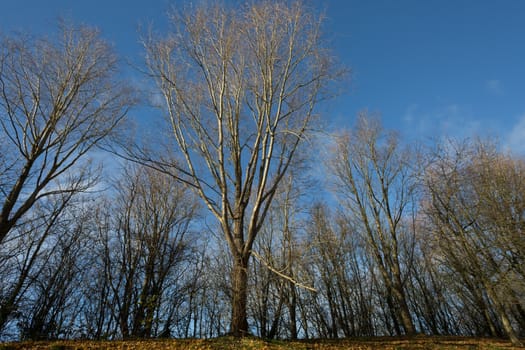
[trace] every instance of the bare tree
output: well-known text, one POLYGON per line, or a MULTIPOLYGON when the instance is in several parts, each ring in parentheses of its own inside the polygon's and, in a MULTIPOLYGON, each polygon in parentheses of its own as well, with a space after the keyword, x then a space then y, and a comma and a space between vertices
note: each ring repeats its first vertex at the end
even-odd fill
POLYGON ((432 231, 429 227, 427 215, 421 209, 416 226, 416 245, 413 257, 414 261, 411 276, 407 281, 407 292, 409 296, 409 301, 415 316, 421 332, 427 334, 472 334, 475 330, 466 331, 472 325, 464 319, 460 321, 457 305, 459 300, 451 287, 454 283, 449 280, 455 278, 447 273, 447 269, 443 269, 439 262, 440 258, 439 251, 435 246, 436 241, 432 231))
POLYGON ((163 97, 173 137, 183 161, 175 162, 166 157, 140 157, 142 161, 168 172, 192 186, 219 222, 233 258, 231 333, 236 336, 246 335, 249 331, 247 319, 247 300, 248 266, 254 241, 263 223, 277 188, 292 163, 299 144, 303 141, 314 116, 314 109, 320 99, 324 97, 324 89, 337 72, 321 37, 319 16, 299 2, 288 4, 264 1, 235 8, 222 4, 200 7, 171 15, 174 31, 162 39, 151 39, 146 42, 147 64, 163 97))
POLYGON ((353 228, 349 226, 345 216, 340 213, 331 214, 328 205, 316 203, 312 208, 309 221, 306 229, 309 236, 309 263, 316 281, 315 285, 318 290, 316 297, 316 306, 312 311, 315 316, 317 333, 329 338, 364 336, 375 336, 374 327, 379 328, 378 322, 373 323, 373 307, 374 297, 372 287, 371 272, 366 270, 366 264, 362 261, 365 259, 361 240, 353 228))
POLYGON ((83 272, 83 280, 81 289, 82 311, 80 317, 83 324, 82 332, 84 337, 95 339, 106 339, 114 337, 113 324, 115 323, 113 311, 115 307, 112 303, 111 296, 112 290, 110 276, 111 278, 112 253, 109 249, 109 237, 113 229, 113 218, 112 201, 110 197, 101 196, 93 205, 92 216, 90 219, 92 228, 88 242, 87 249, 92 253, 86 257, 86 266, 83 272))
POLYGON ((91 149, 112 132, 124 116, 130 101, 128 92, 115 79, 117 61, 108 44, 100 39, 97 32, 89 28, 68 26, 62 22, 58 37, 37 39, 26 36, 0 37, 0 238, 0 249, 9 251, 14 244, 22 244, 18 257, 24 257, 20 264, 23 268, 14 280, 4 280, 7 291, 0 300, 0 329, 16 309, 18 301, 28 286, 27 279, 49 235, 53 232, 55 224, 73 196, 92 187, 97 182, 97 175, 86 155, 91 149), (49 209, 44 215, 38 213, 45 207, 49 209), (36 211, 32 209, 41 202, 36 211))
POLYGON ((0 38, 0 155, 0 239, 0 244, 36 202, 46 197, 62 193, 76 193, 84 191, 94 184, 95 177, 89 162, 85 162, 87 153, 113 130, 124 116, 130 99, 126 90, 115 78, 117 61, 109 45, 100 38, 95 30, 83 27, 74 27, 61 23, 59 35, 54 39, 35 39, 23 36, 0 38))
POLYGON ((411 153, 401 149, 396 135, 392 133, 385 133, 377 120, 363 113, 359 115, 355 130, 338 139, 335 158, 332 165, 338 187, 337 194, 348 213, 351 224, 362 237, 379 272, 381 281, 384 285, 386 292, 385 298, 391 313, 396 333, 415 334, 416 330, 410 312, 405 289, 405 281, 410 270, 410 251, 404 251, 402 242, 411 240, 414 233, 411 223, 414 216, 415 202, 416 179, 413 175, 411 167, 413 159, 411 153))
MULTIPOLYGON (((114 312, 122 337, 151 337, 159 324, 163 322, 157 316, 165 297, 171 292, 171 297, 182 298, 173 292, 181 283, 180 272, 185 270, 184 266, 189 254, 190 227, 197 214, 198 205, 195 196, 184 186, 171 177, 149 168, 139 167, 125 172, 123 178, 117 185, 117 193, 113 208, 113 230, 107 233, 105 252, 110 255, 104 258, 110 261, 108 275, 114 312)), ((187 276, 192 279, 198 276, 187 276)))
POLYGON ((311 278, 304 278, 301 265, 304 261, 304 251, 301 237, 303 233, 301 216, 305 211, 304 206, 306 189, 309 184, 296 173, 296 168, 287 174, 280 186, 268 215, 265 223, 260 232, 254 245, 253 253, 256 260, 252 265, 252 275, 250 279, 253 286, 250 295, 250 305, 259 336, 266 338, 284 338, 297 339, 300 331, 299 325, 298 306, 299 290, 303 289, 312 292, 313 288, 311 278))
POLYGON ((79 312, 82 307, 81 296, 84 269, 89 265, 88 255, 93 253, 85 248, 89 246, 89 219, 92 207, 81 201, 68 206, 66 212, 61 212, 59 220, 52 227, 52 231, 39 255, 30 277, 31 284, 21 308, 18 323, 24 339, 44 339, 69 338, 79 335, 76 328, 79 312))
POLYGON ((516 328, 523 325, 523 295, 525 288, 523 269, 523 235, 525 202, 523 196, 525 168, 523 161, 499 153, 493 145, 481 142, 471 143, 449 142, 439 146, 426 173, 426 185, 428 192, 425 209, 428 214, 432 230, 436 237, 435 248, 442 257, 443 265, 454 273, 454 282, 463 290, 460 294, 478 313, 478 318, 484 321, 493 336, 500 335, 500 328, 515 344, 519 344, 516 328))
POLYGON ((35 279, 45 267, 43 262, 49 260, 53 254, 53 250, 46 247, 50 238, 62 223, 62 218, 72 200, 72 193, 63 193, 55 196, 48 196, 45 200, 41 200, 32 207, 30 215, 13 230, 13 236, 0 245, 3 260, 0 272, 2 283, 0 290, 0 331, 6 326, 13 314, 17 312, 20 305, 35 279))

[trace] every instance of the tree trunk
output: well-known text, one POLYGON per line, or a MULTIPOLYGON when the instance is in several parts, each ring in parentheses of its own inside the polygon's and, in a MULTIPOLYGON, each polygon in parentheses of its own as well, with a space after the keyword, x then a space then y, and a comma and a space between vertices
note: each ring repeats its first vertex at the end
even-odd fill
POLYGON ((248 267, 249 255, 245 256, 240 256, 234 257, 234 264, 232 274, 232 315, 230 331, 231 335, 238 337, 246 336, 249 334, 247 316, 247 296, 248 274, 248 267))
POLYGON ((7 235, 9 232, 11 228, 11 224, 10 226, 3 218, 0 218, 0 243, 2 243, 4 239, 7 235))
POLYGON ((508 316, 504 305, 500 301, 496 293, 490 283, 485 280, 484 283, 486 291, 489 297, 493 302, 496 313, 499 319, 508 338, 509 338, 513 345, 518 346, 523 346, 514 329, 513 328, 512 323, 508 316))
POLYGON ((289 287, 290 285, 291 296, 290 300, 289 298, 287 304, 289 312, 290 324, 290 339, 295 340, 298 338, 297 319, 296 309, 297 305, 297 296, 295 288, 295 286, 290 282, 289 287))
POLYGON ((399 286, 400 280, 399 276, 396 284, 393 289, 393 293, 399 308, 398 312, 405 334, 411 336, 416 334, 416 330, 414 325, 406 299, 405 293, 403 288, 400 284, 399 286))
POLYGON ((15 309, 14 305, 8 302, 5 303, 0 305, 0 330, 3 330, 7 323, 10 315, 12 314, 15 309))
POLYGON ((39 244, 37 249, 32 257, 26 267, 24 267, 20 275, 16 284, 6 296, 5 294, 0 306, 0 331, 4 329, 8 322, 10 316, 17 310, 18 306, 18 300, 27 279, 29 276, 30 266, 31 268, 38 252, 43 241, 41 240, 39 244))
POLYGON ((405 333, 407 335, 408 335, 412 336, 417 334, 409 309, 407 304, 406 299, 403 298, 399 300, 400 306, 400 315, 405 333))

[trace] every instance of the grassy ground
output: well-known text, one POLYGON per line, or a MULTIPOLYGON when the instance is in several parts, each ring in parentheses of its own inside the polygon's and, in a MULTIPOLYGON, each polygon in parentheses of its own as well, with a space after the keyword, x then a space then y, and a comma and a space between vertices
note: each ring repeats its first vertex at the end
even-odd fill
POLYGON ((460 337, 418 337, 411 338, 383 338, 328 340, 302 341, 266 341, 255 338, 236 339, 228 337, 206 340, 148 340, 126 341, 60 341, 4 343, 0 344, 0 350, 38 349, 55 350, 69 350, 77 349, 81 350, 108 349, 135 350, 153 350, 157 349, 180 350, 184 349, 193 350, 227 350, 231 349, 262 350, 282 350, 286 349, 299 350, 334 350, 339 349, 362 350, 382 349, 391 350, 453 350, 487 350, 520 349, 512 346, 508 341, 496 339, 487 339, 460 337))

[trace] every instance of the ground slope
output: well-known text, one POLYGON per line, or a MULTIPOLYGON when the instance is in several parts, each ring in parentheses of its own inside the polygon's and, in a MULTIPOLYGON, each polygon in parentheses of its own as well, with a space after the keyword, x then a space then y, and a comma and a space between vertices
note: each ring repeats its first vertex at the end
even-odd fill
POLYGON ((0 350, 39 349, 56 350, 71 350, 75 349, 84 350, 104 349, 149 350, 163 349, 172 350, 228 350, 232 349, 269 350, 282 350, 286 349, 297 350, 334 350, 339 349, 362 350, 382 349, 391 350, 414 350, 418 349, 433 350, 502 350, 521 349, 513 346, 509 341, 498 339, 472 338, 466 337, 427 337, 420 336, 411 338, 382 338, 327 340, 293 341, 267 341, 254 338, 237 339, 229 337, 205 340, 147 340, 125 341, 62 341, 4 343, 0 345, 0 350))

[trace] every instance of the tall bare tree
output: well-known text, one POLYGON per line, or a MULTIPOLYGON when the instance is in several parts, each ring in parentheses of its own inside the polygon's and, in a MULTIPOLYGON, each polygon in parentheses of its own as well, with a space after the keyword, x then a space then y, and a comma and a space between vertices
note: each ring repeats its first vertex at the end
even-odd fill
POLYGON ((416 331, 409 308, 405 286, 405 281, 410 270, 410 252, 403 249, 403 241, 411 240, 414 233, 411 223, 414 217, 416 181, 411 166, 413 159, 411 153, 404 150, 399 146, 398 137, 393 133, 388 133, 383 130, 378 120, 363 113, 359 115, 355 129, 338 140, 335 159, 332 165, 338 186, 337 195, 347 210, 351 225, 361 234, 379 274, 386 291, 385 298, 391 313, 396 334, 414 334, 416 331))
MULTIPOLYGON (((67 206, 66 211, 58 213, 60 217, 51 227, 51 232, 40 252, 38 252, 38 258, 29 278, 31 282, 29 289, 18 311, 18 325, 21 329, 21 337, 28 339, 46 339, 75 337, 79 335, 75 326, 82 307, 81 296, 84 272, 89 266, 89 256, 93 253, 89 248, 89 220, 93 207, 86 201, 78 201, 67 206)), ((44 231, 43 226, 32 228, 36 231, 44 231)))
POLYGON ((84 191, 94 183, 94 174, 85 156, 92 148, 114 130, 125 114, 130 100, 125 88, 116 79, 117 60, 109 45, 99 37, 97 31, 83 27, 76 27, 61 23, 59 33, 56 38, 43 38, 37 39, 26 36, 0 37, 0 140, 0 213, 0 244, 36 202, 46 197, 62 193, 76 193, 84 191))
POLYGON ((279 183, 291 165, 299 145, 303 141, 314 116, 314 109, 324 93, 329 81, 338 73, 321 37, 319 16, 300 2, 289 3, 262 1, 235 8, 222 4, 200 6, 172 15, 173 31, 163 38, 152 38, 146 42, 147 64, 165 101, 165 106, 174 139, 182 161, 174 162, 166 157, 148 158, 149 164, 173 174, 193 187, 219 222, 233 258, 231 333, 236 336, 246 335, 249 331, 247 319, 247 293, 248 267, 253 243, 263 223, 279 183))
POLYGON ((371 271, 367 271, 363 249, 361 239, 348 224, 345 216, 340 213, 332 214, 326 204, 317 203, 312 207, 307 230, 309 237, 310 258, 308 263, 311 267, 318 291, 315 300, 314 317, 317 321, 315 325, 318 334, 324 337, 336 338, 341 336, 348 337, 376 335, 373 327, 380 328, 379 322, 373 323, 374 295, 372 285, 371 271))
POLYGON ((517 329, 523 326, 524 307, 522 298, 525 288, 523 264, 523 252, 524 242, 523 235, 525 204, 523 193, 525 186, 525 165, 522 159, 514 159, 497 151, 494 145, 481 142, 452 142, 439 146, 426 173, 426 184, 428 195, 425 208, 429 216, 432 231, 436 237, 436 250, 441 254, 444 266, 451 270, 456 277, 454 281, 462 286, 466 298, 474 301, 474 308, 479 311, 478 317, 485 320, 492 336, 501 335, 500 328, 516 344, 520 343, 517 329))
MULTIPOLYGON (((184 280, 179 274, 186 269, 191 251, 190 246, 190 227, 197 215, 198 205, 194 194, 184 185, 167 175, 146 167, 138 167, 125 172, 121 181, 117 184, 113 210, 114 229, 107 233, 105 259, 111 263, 107 272, 112 293, 111 303, 114 307, 114 313, 122 337, 150 337, 155 335, 156 328, 166 320, 159 320, 159 311, 168 294, 180 298, 174 291, 184 280)), ((186 276, 191 279, 199 276, 186 276)))
POLYGON ((49 249, 50 240, 63 224, 65 213, 71 204, 73 195, 69 193, 64 193, 54 196, 48 196, 45 200, 41 200, 32 207, 30 215, 26 215, 27 219, 17 225, 12 237, 3 242, 0 246, 0 256, 2 260, 0 271, 2 282, 0 286, 0 330, 5 329, 12 315, 17 312, 27 292, 45 267, 43 262, 48 261, 54 255, 54 249, 49 249))
POLYGON ((97 174, 86 154, 114 130, 125 114, 130 101, 128 91, 116 79, 117 60, 109 45, 101 39, 95 30, 61 23, 58 36, 51 38, 33 38, 25 35, 0 37, 0 253, 5 249, 10 250, 14 244, 22 244, 18 257, 25 256, 20 273, 12 284, 4 286, 7 291, 0 299, 0 328, 7 322, 9 315, 15 311, 19 300, 27 286, 27 281, 35 262, 61 214, 74 196, 88 189, 96 183, 97 174), (44 215, 38 214, 44 207, 50 210, 44 215), (46 228, 37 231, 30 227, 46 228))

